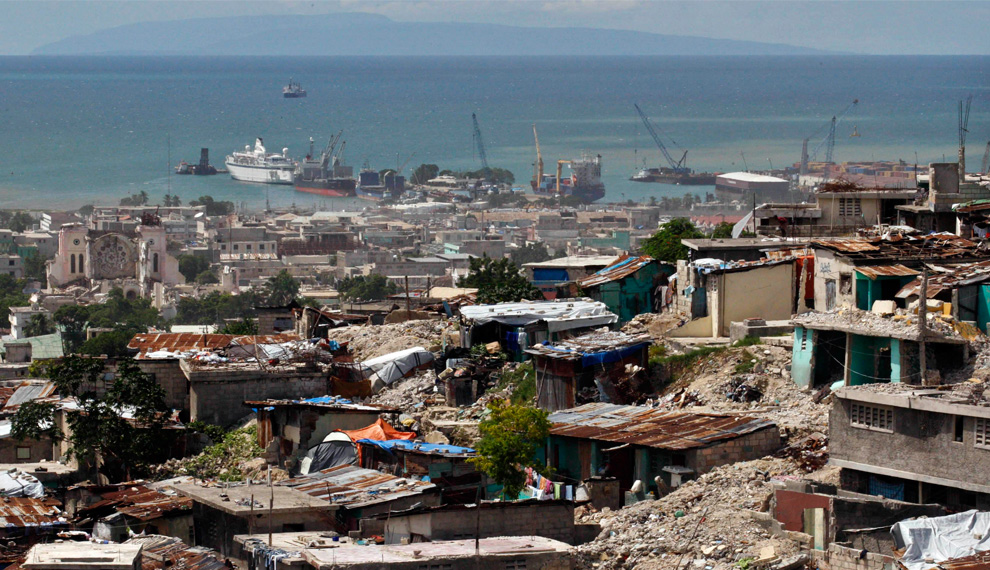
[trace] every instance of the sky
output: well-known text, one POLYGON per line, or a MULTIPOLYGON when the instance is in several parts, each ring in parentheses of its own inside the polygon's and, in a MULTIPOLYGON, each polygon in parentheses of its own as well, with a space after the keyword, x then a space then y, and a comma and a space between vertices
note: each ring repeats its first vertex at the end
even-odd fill
POLYGON ((533 27, 593 27, 739 40, 764 41, 852 53, 883 55, 946 55, 967 54, 990 55, 990 0, 972 1, 939 0, 761 1, 737 0, 237 0, 0 0, 0 55, 26 55, 39 46, 71 36, 88 34, 120 25, 142 22, 232 15, 321 14, 340 12, 363 12, 381 14, 399 22, 484 22, 533 27))

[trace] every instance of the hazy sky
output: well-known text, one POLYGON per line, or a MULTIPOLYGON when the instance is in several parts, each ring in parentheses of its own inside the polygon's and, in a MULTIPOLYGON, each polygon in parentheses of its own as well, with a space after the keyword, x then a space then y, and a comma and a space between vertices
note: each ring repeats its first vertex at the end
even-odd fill
POLYGON ((125 24, 147 21, 235 15, 293 14, 322 14, 336 12, 371 12, 385 15, 397 21, 489 22, 525 26, 574 26, 611 28, 728 39, 763 41, 868 54, 990 54, 990 1, 917 0, 887 1, 785 1, 707 0, 679 1, 655 0, 318 0, 300 1, 254 0, 78 0, 74 1, 0 0, 0 54, 21 55, 52 41, 125 24))

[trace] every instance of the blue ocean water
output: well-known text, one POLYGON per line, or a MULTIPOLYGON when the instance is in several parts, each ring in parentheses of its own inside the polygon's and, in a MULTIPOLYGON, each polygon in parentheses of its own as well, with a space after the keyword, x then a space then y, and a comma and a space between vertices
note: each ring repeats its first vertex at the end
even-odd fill
MULTIPOLYGON (((535 158, 532 125, 537 124, 545 163, 579 156, 584 151, 603 155, 607 200, 641 200, 703 189, 629 182, 628 177, 644 164, 659 165, 661 157, 632 108, 637 102, 678 146, 689 151, 687 163, 693 168, 724 171, 778 167, 799 161, 801 141, 856 98, 860 102, 839 125, 834 160, 903 159, 910 163, 955 159, 958 101, 973 94, 968 159, 972 171, 978 165, 990 133, 990 58, 986 57, 847 57, 422 58, 312 58, 0 57, 0 207, 76 207, 85 203, 116 204, 120 197, 143 190, 157 202, 169 189, 186 201, 205 194, 254 208, 263 205, 267 194, 273 206, 331 204, 329 199, 294 192, 291 188, 238 183, 227 177, 168 176, 169 164, 198 160, 199 147, 209 147, 213 164, 221 165, 224 155, 263 136, 269 149, 288 147, 291 154, 302 158, 312 135, 319 148, 332 133, 343 128, 347 144, 346 161, 356 167, 393 168, 409 160, 408 171, 424 161, 455 170, 479 168, 472 140, 471 113, 478 114, 490 164, 512 169, 520 186, 529 183, 535 158), (282 99, 281 88, 292 77, 310 93, 306 99, 282 99), (854 127, 863 136, 850 139, 854 127)), ((363 202, 337 199, 331 207, 338 209, 363 202)))

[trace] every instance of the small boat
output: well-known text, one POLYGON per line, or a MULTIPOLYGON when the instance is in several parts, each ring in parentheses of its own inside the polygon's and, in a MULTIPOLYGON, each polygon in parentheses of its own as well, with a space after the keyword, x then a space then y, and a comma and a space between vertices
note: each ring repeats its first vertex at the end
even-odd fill
POLYGON ((307 93, 305 89, 303 89, 299 83, 295 83, 291 78, 289 84, 283 87, 283 98, 303 98, 307 97, 307 93))

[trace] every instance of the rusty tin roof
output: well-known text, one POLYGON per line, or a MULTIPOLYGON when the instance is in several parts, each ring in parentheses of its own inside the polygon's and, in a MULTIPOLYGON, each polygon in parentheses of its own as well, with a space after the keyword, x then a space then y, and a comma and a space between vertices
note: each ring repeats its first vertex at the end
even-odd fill
POLYGON ((619 280, 633 274, 654 261, 652 257, 646 256, 637 257, 629 255, 624 255, 613 262, 608 266, 593 274, 578 281, 579 286, 583 288, 592 287, 619 280))
POLYGON ((14 528, 67 526, 67 521, 62 517, 62 513, 58 506, 58 502, 52 499, 44 499, 9 497, 4 497, 0 502, 0 527, 14 528))
POLYGON ((881 276, 914 276, 919 274, 919 271, 900 264, 885 266, 869 266, 857 267, 856 271, 872 280, 874 280, 881 276))
POLYGON ((744 416, 672 412, 641 406, 620 405, 601 403, 592 403, 574 408, 555 412, 548 417, 553 424, 551 435, 624 443, 669 450, 684 450, 703 447, 722 441, 733 439, 758 430, 775 426, 774 421, 744 416))
POLYGON ((180 333, 144 333, 135 335, 128 344, 128 349, 138 351, 140 355, 161 350, 180 352, 196 350, 217 350, 233 345, 278 344, 301 339, 296 333, 284 333, 273 335, 238 335, 216 334, 180 333))
POLYGON ((328 500, 333 504, 348 508, 356 508, 421 494, 436 489, 435 485, 431 483, 401 478, 374 470, 348 465, 342 465, 291 479, 283 483, 318 499, 328 500))

